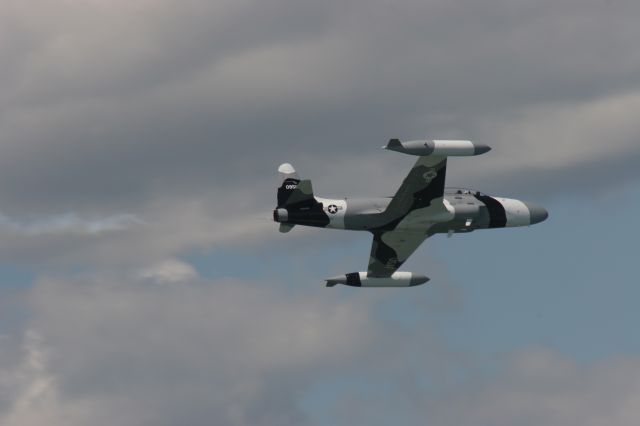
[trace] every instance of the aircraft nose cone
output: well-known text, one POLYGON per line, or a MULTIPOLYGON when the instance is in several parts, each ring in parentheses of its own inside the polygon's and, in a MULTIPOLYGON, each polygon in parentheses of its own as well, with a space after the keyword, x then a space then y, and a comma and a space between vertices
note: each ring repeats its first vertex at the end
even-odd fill
POLYGON ((479 155, 487 152, 491 150, 491 149, 492 148, 485 144, 482 144, 474 143, 474 153, 475 155, 479 155))
POLYGON ((548 211, 544 208, 535 204, 531 203, 525 203, 530 213, 530 224, 534 224, 542 222, 548 218, 548 211))
POLYGON ((417 286, 425 283, 429 281, 431 279, 423 275, 418 275, 414 274, 411 279, 410 282, 409 286, 417 286))

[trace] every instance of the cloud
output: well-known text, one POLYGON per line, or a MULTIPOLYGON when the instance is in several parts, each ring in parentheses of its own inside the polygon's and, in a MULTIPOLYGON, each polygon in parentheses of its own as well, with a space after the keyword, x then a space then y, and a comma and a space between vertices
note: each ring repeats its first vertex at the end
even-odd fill
POLYGON ((596 426, 601 425, 629 426, 637 424, 640 414, 637 407, 640 400, 640 378, 639 371, 640 360, 636 357, 611 359, 592 365, 582 365, 556 352, 541 348, 530 348, 513 355, 500 377, 496 380, 470 386, 434 402, 430 407, 435 413, 435 424, 484 425, 534 425, 551 424, 596 426))
MULTIPOLYGON (((563 111, 638 90, 635 16, 638 12, 636 2, 547 1, 534 5, 497 1, 482 2, 404 1, 392 7, 383 2, 367 3, 324 2, 321 6, 281 0, 268 6, 256 1, 203 3, 199 2, 127 2, 44 3, 41 16, 31 13, 28 4, 7 7, 4 39, 20 41, 17 53, 9 44, 3 52, 20 71, 0 79, 5 98, 0 129, 3 139, 0 161, 0 190, 10 213, 56 209, 72 204, 78 212, 112 206, 129 212, 162 196, 202 194, 215 187, 221 196, 245 190, 270 176, 283 157, 326 162, 353 160, 378 148, 387 138, 460 137, 482 140, 496 146, 492 156, 508 148, 514 169, 529 152, 520 131, 509 125, 515 113, 523 131, 547 135, 536 139, 537 153, 549 153, 549 158, 536 156, 534 166, 553 164, 557 140, 547 133, 531 111, 535 106, 552 116, 560 105, 563 111)), ((574 128, 589 122, 567 113, 566 127, 574 128)), ((599 122, 612 128, 617 119, 605 112, 599 122)), ((600 140, 582 139, 585 153, 600 140)), ((609 142, 611 152, 620 152, 616 142, 609 142)), ((512 175, 514 170, 506 166, 498 169, 512 175)), ((639 132, 631 126, 632 138, 639 132)))
MULTIPOLYGON (((6 385, 0 412, 0 423, 14 426, 46 423, 51 425, 100 424, 172 425, 177 423, 238 425, 255 424, 267 425, 304 424, 306 416, 299 407, 300 395, 313 379, 343 367, 364 354, 375 332, 371 325, 370 304, 357 298, 343 298, 336 292, 320 295, 292 294, 280 285, 233 281, 205 282, 192 279, 192 274, 184 274, 179 286, 160 286, 129 274, 95 274, 90 278, 44 278, 30 293, 30 309, 33 313, 25 334, 22 360, 8 366, 1 376, 14 378, 6 385)), ((173 269, 186 269, 188 265, 172 262, 173 269)), ((173 272, 170 277, 177 285, 179 278, 173 272)))
POLYGON ((115 231, 121 231, 136 225, 143 225, 142 221, 133 215, 129 214, 119 214, 103 218, 91 219, 83 219, 73 212, 59 215, 35 218, 31 220, 25 220, 19 221, 0 214, 0 228, 28 236, 34 236, 52 234, 79 234, 98 235, 104 233, 115 231))
POLYGON ((140 271, 140 278, 147 279, 162 284, 171 284, 194 280, 194 279, 198 278, 198 274, 194 267, 187 263, 174 259, 169 259, 151 266, 140 271))
POLYGON ((479 178, 495 191, 505 191, 512 194, 531 194, 537 197, 558 197, 579 193, 583 196, 590 196, 626 185, 638 179, 633 166, 640 157, 639 145, 640 129, 633 113, 640 105, 640 92, 634 91, 586 101, 577 105, 569 103, 535 105, 522 108, 502 117, 492 116, 476 121, 477 129, 474 133, 482 140, 496 141, 496 149, 478 161, 465 161, 466 168, 452 169, 448 180, 461 183, 479 178))
MULTIPOLYGON (((61 211, 73 211, 77 217, 57 217, 60 228, 99 233, 84 217, 110 217, 124 211, 150 224, 146 229, 90 242, 57 238, 54 244, 67 247, 63 261, 80 262, 99 258, 111 263, 119 256, 145 264, 193 249, 234 241, 258 241, 269 233, 264 225, 254 225, 256 216, 266 217, 273 204, 276 165, 290 160, 315 181, 319 193, 342 195, 349 181, 349 195, 385 195, 393 193, 413 159, 384 154, 377 149, 388 138, 455 137, 479 140, 495 148, 486 158, 453 161, 449 181, 463 186, 472 181, 509 194, 563 194, 583 178, 583 167, 598 171, 588 174, 589 188, 606 189, 638 178, 636 166, 638 129, 630 111, 636 110, 638 87, 637 2, 545 1, 534 5, 496 0, 484 2, 404 1, 391 6, 385 3, 330 2, 314 5, 285 0, 269 4, 248 0, 205 4, 199 1, 83 2, 42 1, 35 15, 28 3, 2 2, 0 58, 9 65, 0 77, 0 87, 5 95, 0 102, 0 193, 5 225, 40 231, 36 224, 8 218, 55 217, 61 211)), ((50 246, 9 238, 0 243, 0 254, 25 262, 59 262, 61 254, 40 248, 50 246)))
MULTIPOLYGON (((633 114, 639 103, 638 1, 545 0, 536 3, 495 0, 369 2, 227 1, 41 1, 35 14, 33 3, 0 1, 0 125, 0 256, 5 263, 36 266, 46 274, 27 293, 22 345, 11 338, 2 340, 0 364, 0 423, 12 426, 36 424, 177 424, 303 424, 310 421, 300 401, 314 386, 344 381, 357 383, 326 402, 333 423, 383 423, 488 424, 590 424, 603 417, 611 424, 633 424, 637 360, 614 360, 583 366, 550 351, 531 350, 515 356, 507 367, 488 380, 459 380, 460 359, 427 328, 402 327, 377 317, 377 298, 390 293, 320 293, 272 282, 209 281, 180 258, 197 249, 273 247, 277 232, 269 217, 274 202, 277 164, 291 160, 321 195, 392 195, 414 159, 378 150, 388 138, 469 138, 494 146, 492 153, 475 159, 452 159, 448 183, 519 197, 529 193, 542 200, 584 188, 590 194, 637 180, 640 130, 633 114), (444 399, 425 390, 429 385, 449 390, 444 399), (86 275, 69 275, 80 268, 86 275)), ((295 236, 307 235, 298 229, 287 236, 295 250, 295 236)))
POLYGON ((277 228, 273 223, 270 209, 264 208, 254 210, 250 199, 246 199, 241 195, 228 195, 222 204, 216 198, 177 197, 159 198, 134 214, 120 214, 88 219, 75 214, 45 216, 39 215, 31 219, 0 218, 0 233, 3 237, 0 243, 0 253, 4 258, 21 264, 60 265, 111 266, 115 265, 141 267, 194 250, 256 244, 277 233, 277 228))
POLYGON ((376 314, 378 304, 390 304, 389 297, 362 297, 362 292, 345 297, 346 292, 293 292, 278 284, 194 280, 189 273, 181 281, 173 274, 174 285, 161 285, 136 275, 104 273, 88 278, 43 278, 29 294, 29 306, 33 314, 24 332, 21 356, 3 356, 0 366, 0 422, 9 425, 66 424, 102 424, 169 425, 177 422, 193 424, 258 425, 314 424, 313 419, 337 424, 386 424, 394 418, 404 424, 467 425, 534 425, 545 424, 630 426, 637 423, 640 376, 638 357, 610 358, 585 364, 543 347, 529 347, 497 358, 491 373, 472 355, 451 350, 425 326, 415 327, 385 320, 376 314))
POLYGON ((0 193, 5 225, 36 230, 36 224, 13 218, 53 217, 66 210, 78 217, 58 217, 59 227, 99 234, 87 217, 107 218, 126 211, 148 224, 146 228, 94 240, 43 237, 43 244, 9 238, 0 243, 2 256, 27 263, 84 262, 91 258, 114 264, 118 257, 143 264, 181 255, 184 251, 242 241, 253 244, 271 234, 253 219, 267 217, 273 204, 277 164, 289 160, 315 182, 317 192, 329 195, 388 195, 394 192, 413 159, 378 151, 387 138, 468 138, 492 145, 495 150, 481 158, 453 160, 448 183, 515 196, 545 197, 565 193, 579 182, 600 191, 637 179, 638 127, 633 118, 638 92, 637 2, 544 1, 533 5, 502 0, 450 2, 443 1, 386 3, 328 2, 312 5, 286 0, 268 4, 250 0, 206 4, 198 1, 84 2, 43 1, 35 15, 28 3, 2 2, 0 59, 9 65, 0 76, 0 138, 0 193), (48 240, 67 249, 51 251, 48 240))
POLYGON ((542 425, 593 426, 600 425, 629 426, 637 424, 640 414, 638 408, 640 377, 638 368, 640 361, 637 357, 612 358, 593 363, 583 364, 553 350, 540 347, 529 347, 499 358, 496 372, 489 373, 477 371, 451 379, 447 385, 438 387, 435 391, 426 385, 418 363, 406 366, 406 376, 397 374, 386 383, 386 389, 348 391, 337 399, 334 406, 325 408, 331 413, 324 418, 337 425, 358 424, 384 425, 394 420, 401 420, 403 424, 412 425, 431 424, 439 426, 458 425, 465 426, 542 425))
POLYGON ((23 352, 23 358, 12 370, 0 371, 4 380, 2 384, 3 398, 6 408, 0 412, 0 419, 5 426, 36 426, 44 423, 61 424, 66 421, 71 421, 73 425, 78 420, 82 418, 86 420, 90 419, 88 411, 83 413, 77 407, 67 406, 62 406, 55 378, 48 371, 48 354, 40 336, 32 330, 27 330, 24 337, 23 352))

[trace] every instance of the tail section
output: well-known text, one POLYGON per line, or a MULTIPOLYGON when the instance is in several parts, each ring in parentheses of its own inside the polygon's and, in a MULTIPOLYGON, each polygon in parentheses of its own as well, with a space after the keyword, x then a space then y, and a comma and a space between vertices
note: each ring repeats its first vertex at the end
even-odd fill
POLYGON ((277 206, 274 212, 274 221, 280 223, 280 232, 289 232, 296 224, 319 227, 326 227, 330 222, 328 215, 324 210, 323 203, 318 201, 314 196, 312 186, 310 180, 301 180, 291 165, 287 163, 281 165, 278 169, 281 177, 281 184, 278 189, 277 198, 277 206))
POLYGON ((277 200, 277 208, 299 208, 308 205, 312 205, 316 203, 313 193, 311 182, 310 180, 301 180, 291 164, 285 163, 280 166, 278 170, 281 178, 281 185, 278 189, 277 200))

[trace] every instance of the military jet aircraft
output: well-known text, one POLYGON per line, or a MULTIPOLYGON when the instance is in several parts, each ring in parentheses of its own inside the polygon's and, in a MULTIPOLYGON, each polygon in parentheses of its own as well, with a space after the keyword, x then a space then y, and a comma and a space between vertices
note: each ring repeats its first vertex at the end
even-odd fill
POLYGON ((480 229, 527 226, 544 221, 549 216, 545 209, 534 204, 514 199, 489 196, 469 189, 445 188, 445 179, 448 156, 474 156, 488 152, 491 147, 469 141, 453 140, 426 140, 402 142, 397 139, 392 139, 382 148, 419 157, 417 161, 393 197, 358 199, 349 198, 329 199, 314 196, 310 180, 301 180, 292 166, 287 163, 280 165, 279 171, 282 182, 277 194, 277 207, 273 213, 275 221, 280 223, 280 232, 288 232, 296 225, 339 229, 369 231, 374 235, 368 268, 367 272, 356 272, 326 279, 326 285, 331 288, 337 284, 359 287, 406 287, 420 285, 430 280, 425 275, 397 271, 426 238, 439 233, 465 233, 480 229))

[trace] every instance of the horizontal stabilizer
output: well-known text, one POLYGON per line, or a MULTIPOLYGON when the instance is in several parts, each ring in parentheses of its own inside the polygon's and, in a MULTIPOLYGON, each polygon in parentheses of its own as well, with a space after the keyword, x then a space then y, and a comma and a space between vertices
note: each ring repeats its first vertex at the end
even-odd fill
POLYGON ((473 156, 482 154, 488 152, 491 148, 486 145, 464 140, 425 140, 401 142, 399 139, 391 139, 387 145, 382 148, 411 155, 424 156, 439 156, 443 157, 452 156, 473 156))
POLYGON ((295 225, 296 224, 280 223, 279 230, 279 232, 284 233, 288 233, 295 225))

